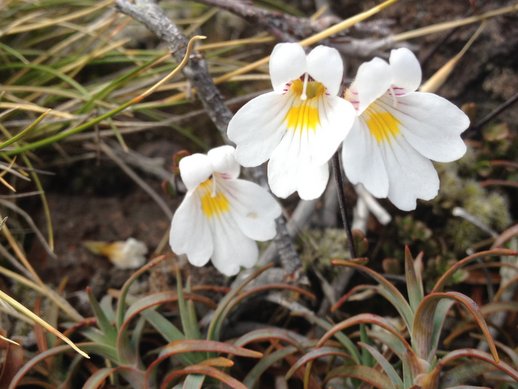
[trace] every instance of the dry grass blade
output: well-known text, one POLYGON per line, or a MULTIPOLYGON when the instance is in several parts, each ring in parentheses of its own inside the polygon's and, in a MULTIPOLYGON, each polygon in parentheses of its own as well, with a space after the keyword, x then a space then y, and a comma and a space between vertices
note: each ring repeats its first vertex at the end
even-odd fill
POLYGON ((13 345, 21 347, 20 346, 20 344, 15 341, 8 338, 0 334, 0 340, 4 341, 5 342, 9 343, 13 345))
MULTIPOLYGON (((93 13, 114 3, 114 0, 105 0, 105 1, 87 9, 75 12, 62 17, 57 18, 48 20, 40 21, 36 23, 32 24, 23 23, 20 27, 19 25, 9 27, 3 31, 0 31, 0 36, 7 35, 15 34, 44 28, 54 26, 58 24, 80 18, 92 13, 93 13)), ((36 15, 32 15, 39 19, 36 15)))
POLYGON ((398 34, 392 36, 391 40, 395 42, 400 42, 443 31, 452 29, 458 27, 480 22, 501 15, 518 11, 518 3, 513 5, 490 11, 483 14, 462 19, 446 22, 436 24, 398 34))
POLYGON ((68 338, 56 329, 42 319, 37 315, 14 299, 2 291, 0 289, 0 299, 4 301, 10 305, 21 313, 29 318, 44 328, 51 333, 65 342, 79 354, 84 357, 89 359, 90 357, 86 353, 81 350, 68 338))
POLYGON ((452 58, 444 65, 438 70, 424 83, 423 83, 419 89, 422 92, 436 92, 446 81, 450 75, 462 58, 482 32, 485 26, 485 22, 483 22, 472 36, 464 46, 461 51, 452 58))
POLYGON ((70 136, 83 131, 123 111, 129 107, 140 102, 151 94, 167 81, 177 75, 188 63, 194 44, 197 40, 204 39, 204 36, 193 36, 188 43, 184 57, 177 67, 174 69, 166 76, 150 88, 123 104, 112 110, 94 118, 78 126, 69 129, 54 135, 49 136, 41 140, 21 146, 13 150, 5 152, 5 154, 10 155, 18 154, 24 152, 41 147, 49 145, 62 140, 70 136))
MULTIPOLYGON (((386 8, 397 2, 399 0, 387 0, 381 4, 359 14, 349 18, 343 21, 299 42, 302 46, 308 46, 316 43, 333 35, 343 31, 365 20, 386 8)), ((263 65, 267 64, 269 60, 269 56, 268 56, 218 77, 213 80, 216 85, 232 79, 236 76, 244 74, 256 69, 263 65)), ((181 100, 188 95, 184 92, 177 94, 168 99, 169 102, 181 100)))

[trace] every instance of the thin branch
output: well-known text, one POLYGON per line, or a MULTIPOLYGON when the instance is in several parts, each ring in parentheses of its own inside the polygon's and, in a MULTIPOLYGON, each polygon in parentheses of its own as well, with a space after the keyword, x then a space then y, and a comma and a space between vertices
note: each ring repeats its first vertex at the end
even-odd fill
POLYGON ((472 128, 474 130, 478 130, 489 122, 494 119, 518 101, 518 92, 511 97, 488 114, 476 123, 472 128))
POLYGON ((354 242, 354 239, 349 221, 349 217, 347 209, 346 198, 344 190, 344 183, 339 154, 339 151, 337 151, 332 158, 332 166, 336 183, 340 210, 344 228, 349 242, 349 246, 350 254, 352 258, 357 258, 357 253, 354 242))

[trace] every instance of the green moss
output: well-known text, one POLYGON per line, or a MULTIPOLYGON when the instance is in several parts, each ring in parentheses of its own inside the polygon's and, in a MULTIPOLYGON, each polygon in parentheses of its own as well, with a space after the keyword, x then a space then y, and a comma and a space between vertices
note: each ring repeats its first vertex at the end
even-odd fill
POLYGON ((305 268, 311 264, 319 267, 326 268, 331 266, 330 261, 337 258, 349 258, 348 242, 343 229, 328 228, 323 230, 312 229, 308 229, 302 232, 300 236, 300 256, 305 268))

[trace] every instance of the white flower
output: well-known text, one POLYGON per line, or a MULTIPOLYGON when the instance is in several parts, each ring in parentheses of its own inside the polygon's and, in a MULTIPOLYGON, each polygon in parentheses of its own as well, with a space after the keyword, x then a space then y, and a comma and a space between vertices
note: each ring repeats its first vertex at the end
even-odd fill
POLYGON ((222 146, 211 150, 206 154, 196 154, 183 158, 179 165, 181 176, 188 190, 187 194, 173 217, 170 235, 170 245, 175 254, 186 254, 190 263, 196 266, 204 266, 212 257, 212 263, 222 273, 228 276, 237 274, 242 266, 249 268, 255 264, 258 258, 258 249, 255 241, 265 241, 273 238, 276 233, 275 219, 281 214, 281 208, 271 195, 264 189, 252 182, 238 179, 240 167, 234 157, 234 148, 230 146, 222 146))
POLYGON ((318 46, 307 55, 298 43, 282 43, 275 46, 270 58, 269 70, 274 91, 256 97, 243 106, 234 116, 228 125, 228 137, 236 143, 236 158, 244 167, 257 166, 269 159, 268 168, 268 179, 272 192, 279 197, 284 198, 297 191, 302 199, 313 199, 319 197, 324 190, 329 177, 328 161, 336 151, 352 125, 355 115, 354 109, 350 103, 337 96, 343 76, 343 62, 337 50, 323 46, 318 46))
POLYGON ((450 162, 461 158, 467 149, 460 135, 469 125, 469 119, 461 110, 447 100, 435 94, 416 92, 421 82, 421 70, 418 60, 412 52, 405 48, 391 51, 389 63, 377 57, 360 66, 356 77, 345 97, 356 107, 358 117, 343 144, 342 158, 346 175, 353 184, 362 183, 370 193, 377 197, 387 197, 401 210, 415 210, 417 198, 427 200, 434 198, 439 190, 439 179, 431 160, 441 162, 450 162))
POLYGON ((145 263, 148 250, 145 244, 131 237, 124 241, 118 241, 111 243, 96 241, 88 241, 84 242, 85 247, 95 254, 106 256, 116 267, 123 269, 131 269, 140 267, 145 263))

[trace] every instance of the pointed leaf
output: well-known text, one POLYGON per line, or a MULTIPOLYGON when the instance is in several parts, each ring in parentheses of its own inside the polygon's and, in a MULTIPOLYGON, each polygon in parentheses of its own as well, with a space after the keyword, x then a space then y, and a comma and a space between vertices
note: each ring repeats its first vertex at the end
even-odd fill
POLYGON ((366 383, 367 384, 379 389, 395 389, 388 377, 384 374, 373 368, 360 365, 356 365, 352 366, 342 366, 334 369, 329 372, 325 379, 325 383, 332 379, 341 377, 348 378, 354 378, 366 383))
MULTIPOLYGON (((415 312, 418 305, 424 296, 423 285, 421 280, 421 276, 416 268, 412 255, 408 246, 405 246, 405 275, 408 295, 411 308, 415 312)), ((419 254, 418 258, 423 255, 419 254)))
POLYGON ((218 340, 223 322, 226 318, 232 306, 231 303, 244 288, 261 274, 273 266, 273 262, 268 265, 258 269, 245 279, 238 285, 232 288, 220 301, 214 313, 207 332, 207 340, 218 340))
POLYGON ((504 362, 496 360, 491 354, 475 349, 459 349, 446 354, 429 374, 431 380, 437 379, 445 366, 462 358, 470 358, 482 361, 492 365, 499 370, 508 375, 518 383, 518 371, 504 362))
POLYGON ((317 359, 331 356, 336 357, 340 357, 346 360, 352 361, 352 357, 341 349, 332 347, 318 347, 307 352, 294 364, 292 366, 285 376, 286 379, 290 379, 292 377, 296 370, 300 368, 306 364, 313 361, 317 359))
POLYGON ((82 388, 83 389, 96 389, 101 388, 108 377, 115 372, 116 368, 102 368, 98 370, 93 374, 92 374, 84 384, 82 388))
POLYGON ((130 288, 133 283, 140 275, 156 266, 165 260, 166 256, 162 256, 155 258, 151 261, 143 266, 132 274, 126 281, 121 289, 121 291, 118 302, 116 315, 117 319, 117 327, 120 328, 124 320, 126 304, 126 298, 130 288))
MULTIPOLYGON (((437 330, 432 323, 435 315, 436 310, 441 301, 450 300, 459 303, 467 309, 479 326, 485 336, 494 359, 498 362, 499 358, 495 343, 478 305, 470 298, 458 292, 439 292, 432 293, 425 297, 418 307, 416 311, 414 326, 412 335, 413 343, 419 356, 428 362, 434 356, 438 340, 432 338, 432 333, 437 330)), ((446 316, 447 309, 443 309, 441 315, 446 316)), ((451 304, 448 306, 442 305, 450 310, 451 304)), ((439 332, 443 325, 440 322, 439 332)))
POLYGON ((160 389, 167 389, 174 380, 178 378, 186 375, 190 375, 194 374, 207 376, 211 377, 223 383, 233 389, 247 389, 247 387, 240 382, 234 378, 215 368, 207 366, 199 365, 193 365, 180 369, 175 369, 164 378, 160 387, 160 389))
POLYGON ((159 313, 154 310, 150 309, 142 312, 142 316, 146 318, 146 319, 167 341, 171 342, 177 340, 181 340, 186 339, 184 335, 171 321, 167 319, 159 313))
POLYGON ((296 347, 302 351, 302 346, 299 341, 300 335, 288 330, 280 328, 271 327, 269 328, 263 328, 256 330, 250 331, 234 341, 234 345, 242 347, 248 344, 252 343, 270 341, 282 341, 287 343, 296 347))
POLYGON ((3 362, 0 367, 0 383, 5 383, 10 382, 18 370, 20 369, 24 362, 24 352, 23 348, 16 343, 12 344, 10 339, 5 346, 6 350, 2 352, 3 356, 3 362))
POLYGON ((206 377, 207 376, 201 375, 189 375, 185 380, 182 387, 184 389, 202 389, 203 384, 206 377))
POLYGON ((409 331, 412 331, 413 313, 411 307, 397 288, 380 274, 367 267, 352 261, 338 260, 333 260, 332 265, 351 267, 365 273, 374 279, 379 283, 379 288, 380 294, 390 302, 399 313, 405 322, 409 331))
POLYGON ((359 342, 360 347, 362 347, 366 349, 378 363, 382 368, 386 374, 390 379, 392 383, 395 388, 403 388, 403 382, 394 368, 390 362, 375 348, 365 343, 359 342))
POLYGON ((479 258, 486 256, 501 256, 505 255, 508 256, 517 255, 517 251, 506 249, 492 249, 473 254, 457 262, 446 271, 440 278, 436 283, 431 292, 440 292, 446 283, 453 274, 462 267, 469 263, 473 262, 479 258))
POLYGON ((232 344, 214 341, 195 339, 191 340, 187 340, 174 341, 163 347, 159 355, 159 357, 152 362, 147 369, 146 376, 149 378, 157 366, 163 361, 173 356, 181 354, 200 352, 205 353, 212 353, 229 354, 243 357, 254 358, 262 358, 262 353, 255 351, 232 345, 232 344))
POLYGON ((332 337, 338 332, 355 325, 363 324, 367 323, 376 325, 386 330, 396 337, 409 352, 414 352, 406 340, 394 326, 382 317, 374 314, 365 313, 356 315, 333 326, 321 337, 317 344, 317 347, 321 347, 332 337))
POLYGON ((187 339, 196 339, 200 338, 200 332, 198 326, 198 322, 192 317, 193 313, 188 307, 187 303, 184 297, 183 288, 183 284, 181 274, 179 267, 177 267, 176 270, 177 292, 178 298, 178 304, 179 314, 182 325, 182 329, 187 339))
POLYGON ((292 346, 288 346, 275 351, 268 355, 263 356, 259 361, 249 372, 243 381, 247 388, 253 388, 260 378, 263 373, 267 370, 273 365, 279 361, 285 358, 289 355, 293 354, 297 352, 297 348, 292 346))
POLYGON ((113 324, 111 323, 93 294, 92 290, 89 286, 87 289, 87 293, 90 304, 97 321, 98 326, 106 337, 107 340, 113 341, 114 344, 117 334, 117 332, 113 324))

